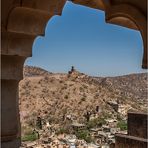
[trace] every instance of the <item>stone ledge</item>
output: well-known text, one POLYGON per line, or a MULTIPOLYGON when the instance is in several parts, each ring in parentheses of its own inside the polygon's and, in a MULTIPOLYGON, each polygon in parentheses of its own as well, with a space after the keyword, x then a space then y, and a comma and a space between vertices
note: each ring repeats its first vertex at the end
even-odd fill
POLYGON ((137 141, 146 142, 148 143, 148 139, 141 138, 127 135, 125 134, 116 134, 116 137, 124 138, 133 140, 137 141))
POLYGON ((148 139, 140 138, 132 136, 120 134, 116 134, 115 138, 116 140, 115 148, 147 148, 148 143, 148 139))
POLYGON ((132 111, 128 111, 128 114, 141 115, 147 115, 148 117, 148 113, 144 112, 140 112, 132 111))
POLYGON ((3 55, 7 55, 14 56, 14 55, 18 56, 27 57, 31 57, 32 55, 32 49, 33 43, 36 37, 37 36, 23 34, 19 33, 7 32, 6 31, 1 33, 2 35, 2 49, 1 54, 3 55))

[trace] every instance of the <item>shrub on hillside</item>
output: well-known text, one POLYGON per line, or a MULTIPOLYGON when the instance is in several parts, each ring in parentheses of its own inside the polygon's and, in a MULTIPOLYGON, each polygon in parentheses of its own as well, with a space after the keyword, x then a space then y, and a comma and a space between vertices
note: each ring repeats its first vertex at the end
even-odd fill
POLYGON ((68 95, 65 95, 64 98, 67 99, 68 99, 68 95))
POLYGON ((104 118, 95 118, 97 119, 90 120, 87 124, 87 128, 89 129, 98 127, 102 127, 101 126, 106 124, 106 122, 104 118))
POLYGON ((86 99, 87 98, 83 97, 82 96, 81 101, 86 101, 86 99))
POLYGON ((34 141, 38 139, 38 135, 35 133, 32 132, 27 134, 23 136, 22 137, 22 141, 34 141))
POLYGON ((82 139, 89 143, 91 143, 93 140, 89 133, 91 133, 87 130, 78 130, 80 131, 76 131, 75 133, 78 139, 82 139))
POLYGON ((64 134, 69 134, 69 129, 67 128, 60 128, 56 133, 57 135, 64 134))
POLYGON ((119 122, 118 120, 117 127, 120 128, 123 132, 123 130, 127 130, 127 123, 125 121, 121 120, 119 122))

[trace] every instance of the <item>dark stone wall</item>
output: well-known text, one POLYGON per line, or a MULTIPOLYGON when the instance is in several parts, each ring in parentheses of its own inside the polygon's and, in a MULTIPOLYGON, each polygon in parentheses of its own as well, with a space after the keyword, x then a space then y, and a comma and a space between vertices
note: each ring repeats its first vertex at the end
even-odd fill
POLYGON ((147 128, 148 114, 144 113, 130 112, 128 112, 128 133, 127 135, 123 134, 116 134, 115 139, 116 143, 115 141, 115 148, 148 148, 147 145, 148 147, 147 128))
POLYGON ((147 148, 148 142, 148 141, 142 138, 134 138, 133 136, 123 135, 119 134, 121 135, 116 135, 116 139, 115 148, 147 148))
POLYGON ((148 115, 143 113, 139 113, 129 112, 128 115, 128 135, 134 136, 136 137, 143 138, 147 139, 147 125, 148 127, 147 123, 148 125, 147 118, 148 120, 148 115))

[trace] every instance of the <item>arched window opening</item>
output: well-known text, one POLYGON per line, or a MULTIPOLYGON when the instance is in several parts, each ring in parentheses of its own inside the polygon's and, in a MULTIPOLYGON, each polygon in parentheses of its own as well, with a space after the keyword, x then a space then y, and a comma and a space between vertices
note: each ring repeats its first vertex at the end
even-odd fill
POLYGON ((71 138, 73 139, 77 138, 85 140, 88 143, 93 142, 100 145, 103 144, 103 139, 97 140, 90 135, 95 132, 96 129, 101 128, 105 129, 102 132, 106 133, 109 129, 110 124, 118 130, 127 131, 127 113, 128 109, 145 110, 147 106, 145 105, 146 97, 145 89, 146 87, 146 71, 141 69, 140 61, 143 55, 143 46, 142 39, 140 36, 140 32, 133 30, 105 23, 105 16, 104 12, 77 5, 67 2, 63 11, 62 16, 54 16, 48 23, 45 33, 45 37, 37 37, 33 46, 33 57, 27 59, 25 65, 31 65, 25 67, 25 78, 20 83, 20 110, 22 126, 22 138, 24 141, 31 140, 29 136, 35 136, 34 139, 38 138, 46 143, 50 144, 54 142, 52 138, 55 136, 56 138, 64 133, 70 139, 69 135, 76 135, 71 138), (140 104, 139 102, 139 98, 143 98, 140 104), (28 133, 34 130, 34 133, 28 133))

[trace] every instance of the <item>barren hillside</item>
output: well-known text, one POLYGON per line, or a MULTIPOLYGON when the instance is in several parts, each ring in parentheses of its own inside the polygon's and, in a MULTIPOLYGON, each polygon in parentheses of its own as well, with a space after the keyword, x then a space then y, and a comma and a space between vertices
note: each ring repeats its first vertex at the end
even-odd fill
POLYGON ((45 76, 51 74, 52 74, 52 73, 45 70, 41 68, 32 66, 25 66, 24 69, 23 73, 24 77, 28 77, 41 76, 45 76))
POLYGON ((45 119, 49 119, 56 123, 61 123, 65 117, 69 116, 79 121, 79 122, 83 122, 85 113, 88 111, 95 111, 97 105, 101 113, 115 115, 116 113, 112 105, 107 102, 114 102, 123 107, 126 112, 122 114, 126 114, 127 110, 131 109, 142 110, 146 110, 147 104, 146 105, 147 87, 147 74, 133 74, 124 76, 116 77, 111 77, 103 78, 99 77, 97 78, 88 76, 77 71, 72 72, 68 74, 60 74, 50 73, 39 68, 26 66, 24 69, 25 74, 23 79, 20 83, 19 93, 20 103, 20 107, 21 121, 24 125, 29 123, 30 121, 38 116, 40 116, 45 119))

